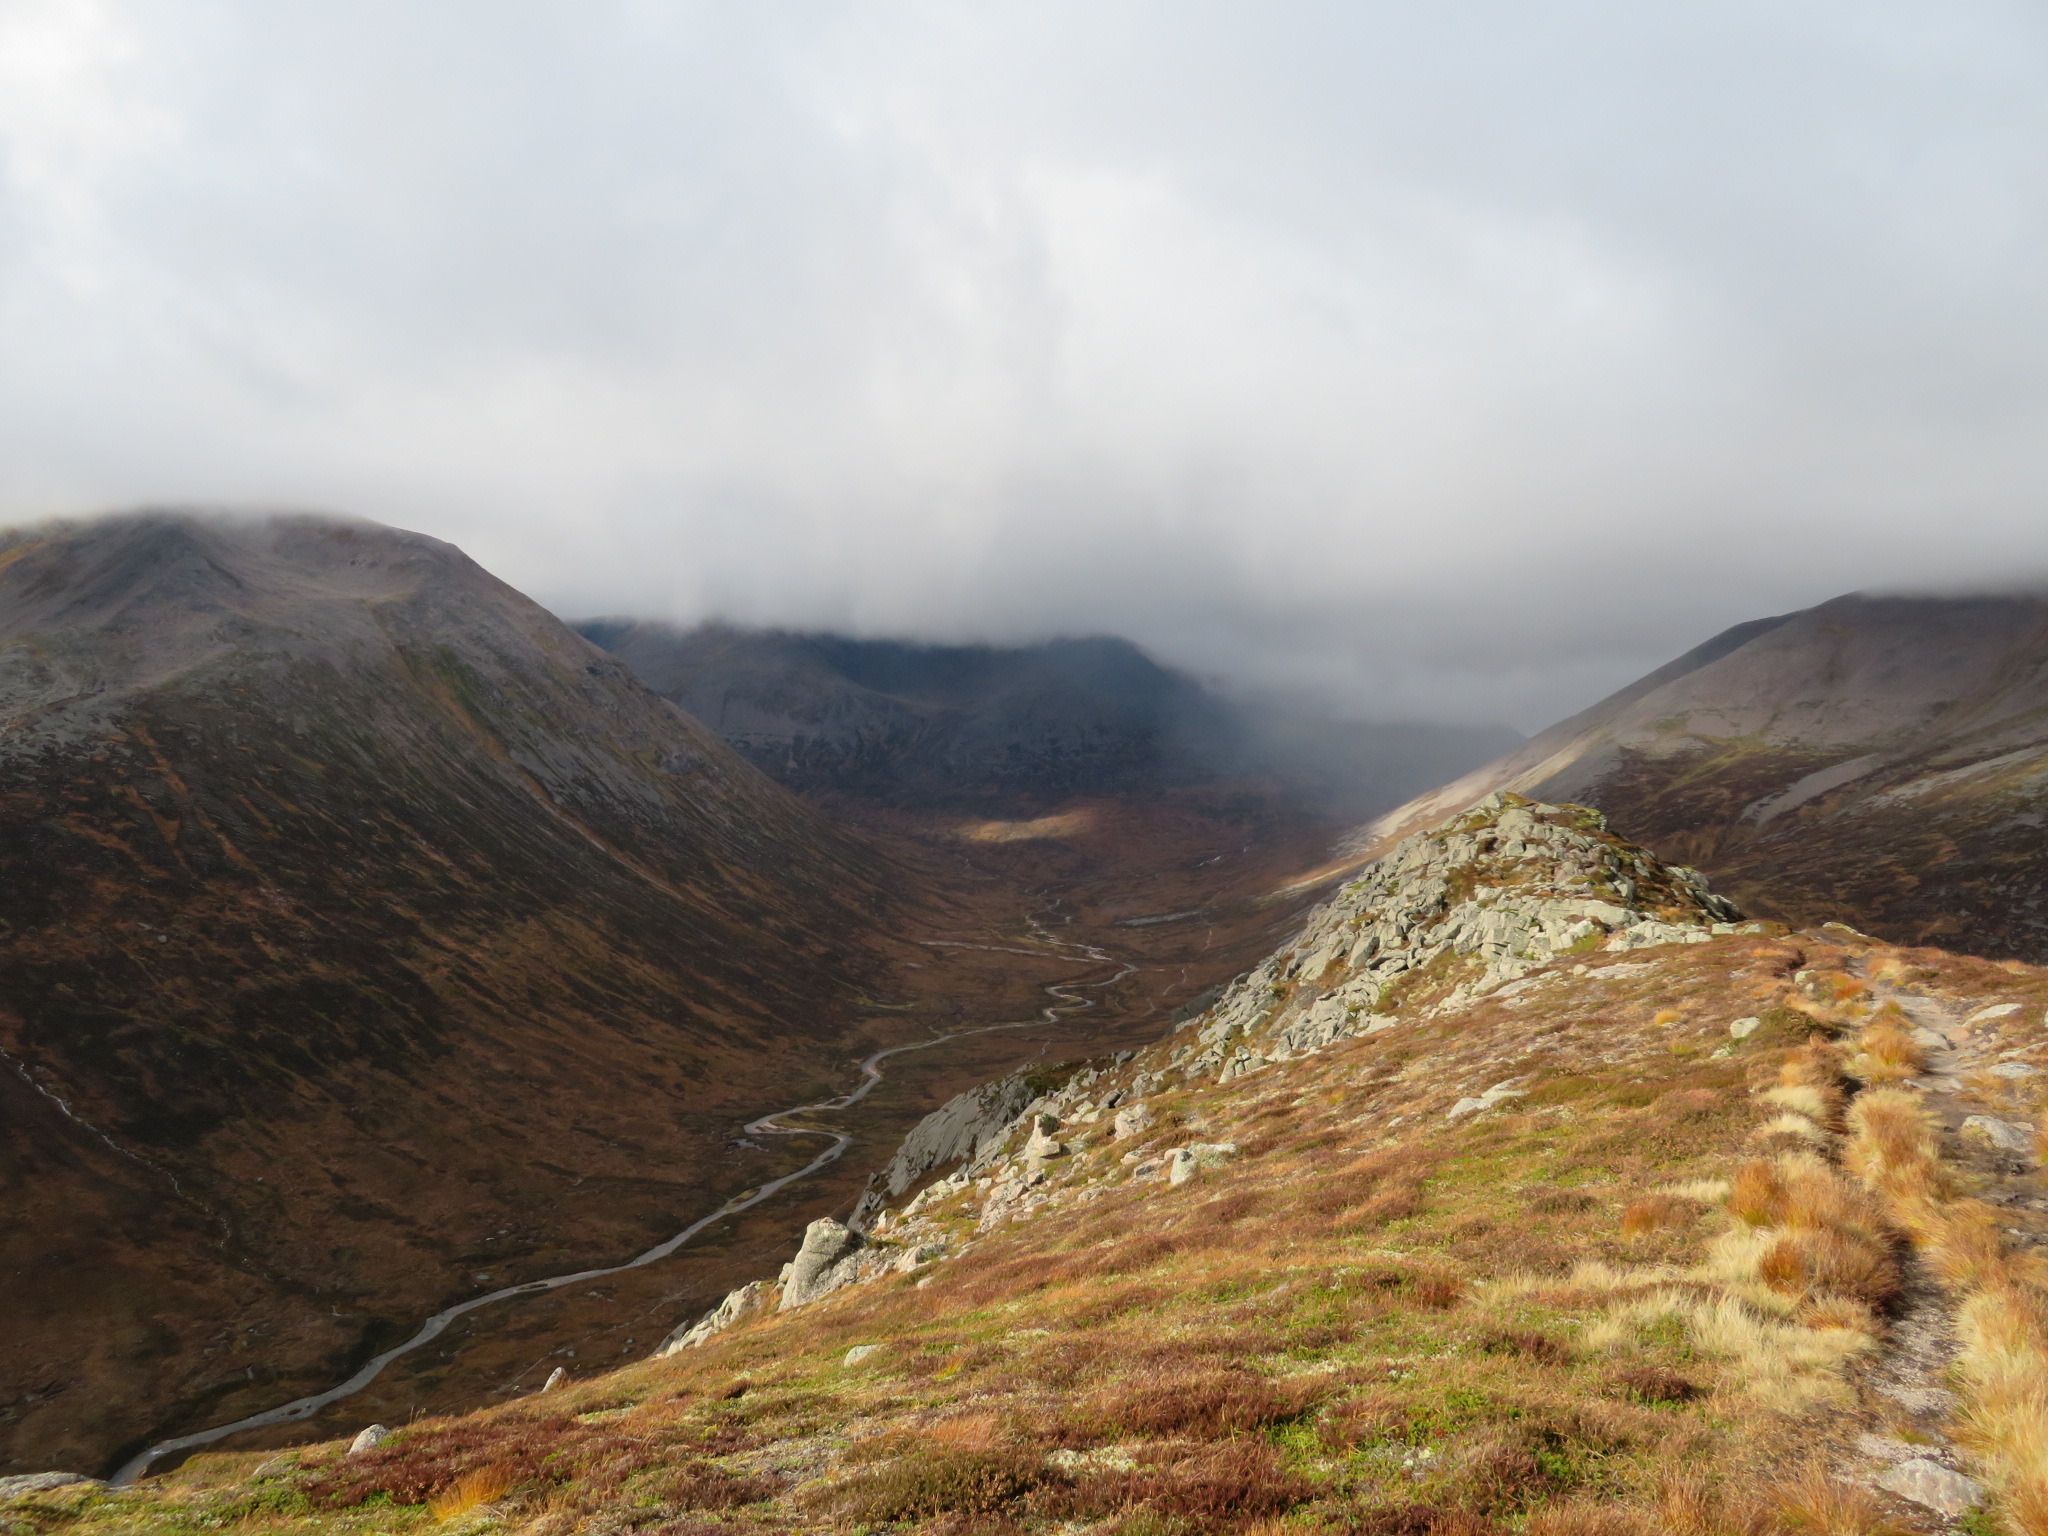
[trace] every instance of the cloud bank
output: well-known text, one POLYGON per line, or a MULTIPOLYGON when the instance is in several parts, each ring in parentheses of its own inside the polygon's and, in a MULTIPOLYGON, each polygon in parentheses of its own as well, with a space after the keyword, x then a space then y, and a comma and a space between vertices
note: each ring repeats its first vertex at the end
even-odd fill
POLYGON ((448 537, 560 612, 705 616, 963 639, 1113 630, 1197 671, 1325 693, 1355 712, 1544 724, 1730 623, 1862 587, 2002 585, 2048 574, 2048 15, 2022 2, 1495 0, 1440 5, 1294 0, 758 0, 356 0, 16 0, 0 10, 0 517, 189 502, 341 509, 448 537))

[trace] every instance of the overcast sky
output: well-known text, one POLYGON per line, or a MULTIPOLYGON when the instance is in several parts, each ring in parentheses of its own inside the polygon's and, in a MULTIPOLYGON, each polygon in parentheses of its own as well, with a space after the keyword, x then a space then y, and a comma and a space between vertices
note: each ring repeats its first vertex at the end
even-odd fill
POLYGON ((145 502, 340 509, 445 536, 559 612, 702 616, 956 637, 1118 631, 1205 673, 1326 690, 1356 712, 1544 725, 1729 623, 1858 588, 2017 582, 2048 571, 2048 12, 2028 0, 926 0, 349 0, 0 0, 0 515, 10 520, 145 502))

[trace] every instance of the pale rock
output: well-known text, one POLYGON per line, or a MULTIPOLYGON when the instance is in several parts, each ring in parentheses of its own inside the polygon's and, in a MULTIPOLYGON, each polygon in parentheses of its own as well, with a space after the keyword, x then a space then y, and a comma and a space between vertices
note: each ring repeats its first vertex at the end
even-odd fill
POLYGON ((1173 1149, 1168 1158, 1168 1180, 1170 1185, 1178 1186, 1187 1182, 1200 1170, 1220 1166, 1236 1154, 1237 1146, 1229 1143, 1209 1144, 1198 1143, 1173 1149))
POLYGON ((2031 1127, 1984 1115, 1971 1115, 1962 1122, 1959 1133, 1966 1138, 1981 1141, 2000 1152, 2025 1153, 2032 1144, 2033 1135, 2031 1127))
POLYGON ((1729 1026, 1728 1032, 1734 1039, 1744 1039, 1755 1033, 1761 1026, 1761 1018, 1752 1016, 1735 1020, 1729 1026))
POLYGON ((1927 1507, 1946 1517, 1953 1518, 1964 1514, 1981 1502, 1985 1491, 1982 1485, 1928 1458, 1916 1457, 1899 1464, 1878 1475, 1874 1481, 1880 1488, 1927 1507))
POLYGON ((546 1379, 541 1389, 543 1393, 551 1392, 562 1386, 568 1379, 568 1373, 565 1367, 556 1367, 546 1379))
POLYGON ((1482 1113, 1505 1101, 1527 1095, 1528 1090, 1515 1089, 1508 1085, 1517 1079, 1511 1079, 1485 1090, 1481 1095, 1461 1099, 1447 1111, 1447 1118, 1455 1119, 1471 1114, 1482 1113))
POLYGON ((701 1344, 711 1337, 733 1326, 746 1317, 766 1309, 773 1291, 772 1282, 754 1281, 727 1294, 717 1307, 692 1323, 678 1326, 654 1352, 653 1358, 661 1358, 701 1344))
POLYGON ((845 1352, 843 1363, 847 1366, 857 1365, 878 1353, 882 1346, 878 1344, 864 1344, 851 1347, 845 1352))
POLYGON ((2008 1017, 2020 1011, 2022 1004, 2008 1003, 1985 1007, 1968 1016, 1964 1022, 1966 1027, 1975 1025, 1982 1022, 2008 1017))
POLYGON ((2016 1061, 2000 1062, 1986 1069, 1990 1075, 2009 1080, 2018 1080, 2040 1074, 2041 1069, 2028 1063, 2016 1061))
POLYGON ((372 1424, 359 1432, 350 1443, 347 1455, 352 1457, 364 1454, 380 1445, 390 1434, 389 1428, 381 1424, 372 1424))
POLYGON ((1140 1134, 1149 1129, 1158 1122, 1156 1114, 1149 1105, 1139 1102, 1118 1110, 1112 1125, 1112 1139, 1121 1140, 1140 1134))
POLYGON ((860 1242, 858 1235, 838 1221, 825 1216, 809 1224, 796 1257, 786 1269, 778 1310, 791 1310, 818 1298, 834 1287, 825 1278, 839 1259, 860 1242))

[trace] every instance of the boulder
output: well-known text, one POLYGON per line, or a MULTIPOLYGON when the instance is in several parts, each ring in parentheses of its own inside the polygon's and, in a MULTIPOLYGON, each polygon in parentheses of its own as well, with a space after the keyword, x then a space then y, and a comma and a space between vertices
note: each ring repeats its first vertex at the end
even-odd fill
POLYGON ((841 1222, 827 1217, 811 1222, 807 1228, 797 1256, 783 1271, 783 1289, 778 1310, 791 1310, 827 1293, 833 1287, 825 1281, 826 1275, 841 1258, 860 1245, 860 1237, 841 1222))
POLYGON ((546 1379, 541 1389, 543 1393, 554 1391, 565 1383, 569 1377, 565 1367, 556 1367, 546 1379))
POLYGON ((1112 1139, 1120 1140, 1141 1134, 1152 1127, 1157 1121, 1156 1113, 1146 1104, 1142 1102, 1126 1106, 1118 1111, 1112 1125, 1112 1139))
POLYGON ((1945 1517, 1954 1518, 1966 1513, 1982 1501, 1985 1491, 1982 1485, 1928 1458, 1916 1457, 1899 1464, 1878 1475, 1875 1481, 1880 1488, 1934 1510, 1945 1517))
POLYGON ((1986 1144, 1996 1150, 2011 1153, 2025 1153, 2032 1146, 2033 1132, 2027 1126, 1984 1115, 1971 1115, 1962 1122, 1960 1133, 1963 1137, 1986 1144))
POLYGON ((1171 1185, 1177 1186, 1185 1183, 1200 1170, 1220 1166, 1236 1154, 1238 1149, 1235 1144, 1193 1144, 1174 1149, 1168 1157, 1168 1180, 1171 1185))
POLYGON ((351 1457, 361 1455, 379 1446, 390 1434, 389 1428, 381 1424, 372 1424, 359 1432, 350 1443, 347 1453, 351 1457))
POLYGON ((1734 1020, 1729 1026, 1729 1034, 1736 1039, 1745 1039, 1757 1031, 1761 1026, 1761 1018, 1752 1016, 1734 1020))
POLYGON ((881 1344, 864 1344, 851 1347, 845 1352, 843 1363, 847 1366, 857 1365, 879 1352, 881 1344))

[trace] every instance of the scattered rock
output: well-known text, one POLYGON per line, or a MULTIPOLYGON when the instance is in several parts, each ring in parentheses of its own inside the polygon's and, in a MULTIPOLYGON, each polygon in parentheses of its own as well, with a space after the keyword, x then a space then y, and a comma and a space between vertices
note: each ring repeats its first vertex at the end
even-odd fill
POLYGON ((1507 1100, 1526 1095, 1528 1091, 1510 1088, 1505 1081, 1488 1089, 1479 1096, 1463 1098, 1453 1105, 1447 1113, 1447 1118, 1458 1118, 1465 1115, 1484 1112, 1507 1100))
POLYGON ((350 1457, 361 1455, 379 1446, 390 1434, 389 1428, 381 1424, 372 1424, 358 1433, 351 1442, 347 1453, 350 1457))
POLYGON ((565 1367, 557 1367, 549 1375, 541 1388, 541 1392, 551 1392, 561 1386, 569 1378, 565 1367))
POLYGON ((297 1453, 289 1453, 268 1459, 255 1467, 250 1474, 251 1480, 258 1481, 272 1480, 283 1477, 296 1469, 300 1463, 297 1453))
POLYGON ((1999 1063, 1986 1069, 1990 1075, 2011 1080, 2018 1080, 2040 1074, 2041 1068, 2022 1062, 2013 1061, 1999 1063))
POLYGON ((1235 1155, 1238 1149, 1235 1144, 1194 1144, 1174 1149, 1168 1156, 1168 1182, 1176 1186, 1186 1183, 1200 1169, 1218 1167, 1235 1155))
POLYGON ((654 1351, 654 1358, 663 1358, 685 1348, 693 1347, 767 1307, 773 1288, 771 1281, 755 1281, 730 1292, 717 1307, 693 1323, 680 1326, 654 1351))
POLYGON ((1928 1458, 1915 1457, 1885 1471, 1875 1479, 1878 1486, 1901 1497, 1930 1508, 1946 1517, 1960 1516, 1981 1502, 1985 1492, 1982 1485, 1928 1458))
POLYGON ((876 1354, 882 1347, 878 1344, 864 1344, 851 1347, 845 1353, 843 1363, 847 1366, 854 1366, 876 1354))
POLYGON ((82 1485, 105 1486, 101 1480, 72 1472, 46 1471, 42 1472, 0 1477, 0 1500, 10 1500, 59 1488, 82 1485))
POLYGON ((1141 1102, 1126 1106, 1118 1111, 1112 1125, 1112 1139, 1121 1140, 1144 1132, 1156 1124, 1157 1116, 1149 1105, 1141 1102))
POLYGON ((1015 1075, 963 1092, 920 1121, 908 1134, 879 1177, 878 1187, 888 1198, 900 1195, 927 1172, 961 1160, 978 1160, 1001 1141, 1032 1096, 1023 1074, 1015 1075))
POLYGON ((1729 1026, 1729 1034, 1736 1039, 1745 1039, 1761 1027, 1761 1019, 1757 1017, 1746 1017, 1733 1021, 1729 1026))
POLYGON ((1973 1115, 1964 1119, 1959 1132, 1965 1138, 1980 1141, 1999 1151, 2017 1153, 2024 1153, 2032 1146, 2033 1134, 2031 1127, 1984 1115, 1973 1115))

